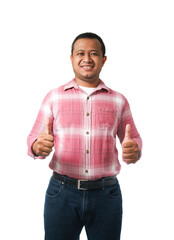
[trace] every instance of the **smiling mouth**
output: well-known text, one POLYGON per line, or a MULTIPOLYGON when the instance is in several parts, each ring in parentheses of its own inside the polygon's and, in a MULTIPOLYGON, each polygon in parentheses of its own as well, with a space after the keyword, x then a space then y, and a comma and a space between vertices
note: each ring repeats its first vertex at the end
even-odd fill
POLYGON ((91 70, 95 67, 92 65, 85 65, 80 67, 83 68, 85 70, 91 70))

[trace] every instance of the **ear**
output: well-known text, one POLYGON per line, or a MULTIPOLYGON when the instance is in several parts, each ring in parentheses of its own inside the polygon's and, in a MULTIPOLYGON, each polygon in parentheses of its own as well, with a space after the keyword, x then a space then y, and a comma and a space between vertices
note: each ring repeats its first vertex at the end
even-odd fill
POLYGON ((71 53, 70 57, 71 63, 73 61, 73 57, 71 53))
POLYGON ((103 59, 103 67, 107 59, 107 56, 104 56, 103 59))

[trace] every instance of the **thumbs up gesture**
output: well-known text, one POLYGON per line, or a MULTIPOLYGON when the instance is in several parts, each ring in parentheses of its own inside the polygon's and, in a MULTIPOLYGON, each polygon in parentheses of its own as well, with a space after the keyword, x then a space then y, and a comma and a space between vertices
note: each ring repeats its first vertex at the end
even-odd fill
POLYGON ((138 158, 138 153, 139 149, 138 148, 138 144, 134 141, 131 139, 131 128, 130 124, 127 124, 126 127, 125 131, 125 135, 124 139, 122 143, 122 151, 123 157, 126 161, 128 163, 133 163, 137 162, 138 158))
POLYGON ((48 118, 46 122, 46 126, 44 131, 40 134, 38 138, 34 143, 32 146, 32 149, 35 155, 37 156, 41 156, 45 157, 49 155, 52 150, 52 149, 54 145, 54 138, 52 134, 51 125, 49 118, 48 118))

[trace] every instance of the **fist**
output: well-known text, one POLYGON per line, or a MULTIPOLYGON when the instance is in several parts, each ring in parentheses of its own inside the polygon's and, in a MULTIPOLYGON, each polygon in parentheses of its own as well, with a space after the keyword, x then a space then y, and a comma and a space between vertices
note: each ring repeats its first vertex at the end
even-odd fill
POLYGON ((34 153, 36 156, 40 156, 47 157, 52 151, 52 149, 54 145, 54 138, 52 134, 51 128, 51 124, 49 118, 47 120, 45 131, 40 134, 38 138, 34 143, 32 147, 32 149, 34 153))
POLYGON ((124 139, 122 143, 122 151, 123 157, 126 161, 128 163, 136 163, 138 159, 138 151, 139 153, 138 144, 136 142, 131 139, 131 128, 130 124, 127 124, 126 127, 125 131, 125 135, 124 139))

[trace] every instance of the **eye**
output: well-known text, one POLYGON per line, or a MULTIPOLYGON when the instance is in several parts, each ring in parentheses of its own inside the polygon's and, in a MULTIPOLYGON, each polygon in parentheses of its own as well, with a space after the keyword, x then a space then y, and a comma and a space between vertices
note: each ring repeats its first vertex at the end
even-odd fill
POLYGON ((94 52, 92 52, 91 55, 96 56, 98 56, 98 54, 94 52))
POLYGON ((82 52, 78 52, 77 55, 79 56, 83 56, 85 54, 82 52))

